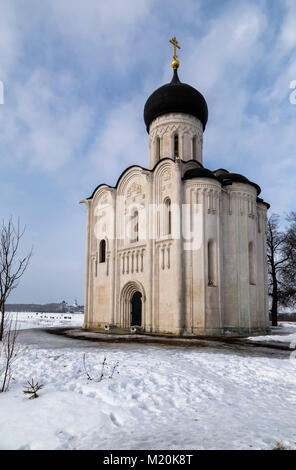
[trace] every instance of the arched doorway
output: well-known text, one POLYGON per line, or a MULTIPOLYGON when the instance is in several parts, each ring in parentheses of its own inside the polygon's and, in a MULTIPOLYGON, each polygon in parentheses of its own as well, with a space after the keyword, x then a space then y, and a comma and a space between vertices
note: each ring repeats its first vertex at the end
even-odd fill
POLYGON ((145 329, 146 321, 146 297, 144 288, 142 284, 138 281, 129 281, 121 290, 120 300, 119 323, 121 328, 129 328, 132 326, 140 326, 145 329))
POLYGON ((142 296, 141 292, 137 291, 133 294, 133 295, 131 299, 131 326, 141 326, 142 322, 142 296))

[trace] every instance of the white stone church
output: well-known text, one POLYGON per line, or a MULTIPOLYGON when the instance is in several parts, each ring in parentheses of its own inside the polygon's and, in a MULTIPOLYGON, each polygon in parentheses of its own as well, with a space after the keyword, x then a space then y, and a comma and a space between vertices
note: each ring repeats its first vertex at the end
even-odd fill
POLYGON ((173 38, 175 49, 172 80, 152 93, 145 104, 144 119, 149 136, 150 168, 144 168, 136 164, 126 169, 120 176, 115 186, 100 184, 84 202, 87 207, 87 242, 84 328, 114 332, 142 331, 151 334, 190 335, 212 335, 265 333, 269 329, 266 252, 266 215, 269 205, 261 199, 259 186, 244 176, 221 169, 211 171, 203 166, 203 136, 208 118, 207 103, 200 92, 179 80, 177 71, 179 64, 176 54, 177 41, 173 38))

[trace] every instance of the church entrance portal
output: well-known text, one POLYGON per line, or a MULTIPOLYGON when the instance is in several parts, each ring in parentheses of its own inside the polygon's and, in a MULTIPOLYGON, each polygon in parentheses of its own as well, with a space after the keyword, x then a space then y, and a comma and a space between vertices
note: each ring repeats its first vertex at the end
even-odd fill
POLYGON ((144 288, 140 282, 132 280, 125 284, 121 291, 120 300, 120 315, 119 319, 120 321, 120 327, 126 329, 130 329, 131 326, 140 326, 145 329, 147 323, 146 314, 146 298, 144 288))
POLYGON ((138 291, 136 291, 133 295, 131 299, 131 326, 141 326, 142 320, 142 294, 138 291))

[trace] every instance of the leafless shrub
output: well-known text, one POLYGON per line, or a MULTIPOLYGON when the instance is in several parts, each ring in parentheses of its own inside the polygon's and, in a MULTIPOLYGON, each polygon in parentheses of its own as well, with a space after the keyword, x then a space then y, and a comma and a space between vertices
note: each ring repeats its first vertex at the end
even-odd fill
POLYGON ((94 374, 90 375, 92 374, 88 371, 86 364, 86 353, 84 353, 83 356, 83 366, 88 380, 93 380, 97 382, 101 382, 107 374, 109 379, 113 378, 115 372, 119 373, 118 371, 119 361, 118 361, 114 364, 111 366, 107 364, 107 360, 105 355, 102 363, 100 375, 96 378, 94 374), (109 376, 108 374, 109 371, 109 376))
POLYGON ((86 374, 88 380, 93 380, 93 378, 89 373, 86 367, 86 363, 85 361, 86 355, 84 352, 83 357, 83 364, 84 370, 86 374))
POLYGON ((98 381, 99 381, 99 382, 103 380, 104 376, 104 369, 106 365, 106 357, 104 357, 102 364, 101 374, 98 381))
POLYGON ((284 444, 282 441, 278 441, 276 444, 276 446, 271 450, 288 450, 288 449, 284 444))
POLYGON ((29 399, 34 399, 40 396, 36 393, 44 386, 41 384, 39 385, 37 381, 34 385, 34 380, 33 377, 31 382, 27 381, 28 385, 24 387, 28 390, 24 390, 23 393, 26 394, 30 394, 29 399))
POLYGON ((2 339, 0 342, 0 393, 8 390, 9 386, 12 376, 12 365, 16 358, 19 352, 20 347, 17 343, 18 329, 17 319, 11 319, 6 319, 3 326, 3 334, 2 339))
MULTIPOLYGON (((113 378, 113 376, 115 372, 118 367, 119 363, 119 361, 117 361, 112 367, 111 374, 110 372, 109 378, 113 378)), ((119 374, 118 370, 117 373, 119 374)))

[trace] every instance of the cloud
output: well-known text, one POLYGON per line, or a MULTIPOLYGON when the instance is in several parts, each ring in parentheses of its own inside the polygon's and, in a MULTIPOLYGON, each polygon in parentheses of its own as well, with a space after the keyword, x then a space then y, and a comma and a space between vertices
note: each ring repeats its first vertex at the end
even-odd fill
MULTIPOLYGON (((195 81, 204 90, 208 93, 215 91, 217 86, 237 86, 239 80, 241 84, 248 73, 250 68, 259 56, 262 49, 262 36, 266 27, 266 19, 264 13, 254 4, 231 3, 228 8, 225 9, 221 15, 210 22, 208 30, 201 40, 197 43, 193 35, 191 41, 189 50, 184 59, 184 64, 187 71, 186 76, 191 82, 195 81)), ((218 96, 221 97, 222 93, 218 96)))
MULTIPOLYGON (((34 2, 27 0, 25 9, 23 4, 22 15, 6 1, 0 21, 4 26, 1 33, 5 39, 6 55, 2 53, 2 64, 8 78, 5 107, 0 108, 0 131, 2 146, 1 168, 22 164, 26 171, 40 171, 53 174, 59 170, 63 170, 75 160, 78 168, 82 166, 79 161, 89 151, 85 150, 89 145, 93 150, 97 147, 96 134, 101 131, 97 128, 102 124, 104 133, 108 132, 103 116, 108 116, 107 106, 112 106, 112 95, 108 95, 108 88, 113 91, 112 85, 108 84, 108 76, 118 74, 127 74, 130 66, 137 63, 139 55, 129 52, 136 49, 135 37, 142 34, 143 23, 147 18, 155 0, 126 1, 114 0, 107 3, 90 0, 66 0, 62 2, 43 1, 42 8, 35 8, 34 2), (15 77, 9 70, 8 63, 4 61, 5 57, 10 58, 11 71, 15 66, 19 71, 15 77), (17 63, 19 56, 25 53, 21 64, 17 63), (22 28, 17 30, 22 16, 22 28), (98 80, 103 74, 104 82, 98 80)), ((118 107, 124 107, 125 95, 118 107)), ((137 139, 129 136, 133 141, 132 149, 137 139)), ((146 55, 141 50, 141 57, 146 55)), ((107 145, 103 150, 106 155, 107 145)))
POLYGON ((79 61, 87 64, 90 75, 94 70, 96 74, 103 72, 103 66, 116 67, 117 73, 125 74, 128 67, 138 58, 135 56, 136 36, 141 34, 144 22, 156 0, 124 0, 110 0, 106 2, 94 0, 65 0, 61 2, 55 2, 47 1, 49 19, 59 33, 64 43, 68 43, 79 61))
POLYGON ((279 39, 280 39, 280 46, 287 52, 296 49, 296 5, 294 0, 286 0, 284 3, 285 9, 285 13, 283 21, 281 27, 279 39))
POLYGON ((143 119, 144 96, 140 95, 127 102, 120 103, 116 109, 112 109, 106 117, 105 122, 92 146, 88 155, 88 160, 91 166, 96 169, 98 177, 103 181, 110 184, 115 184, 121 172, 130 165, 137 164, 145 167, 149 167, 149 139, 145 127, 143 119))
POLYGON ((6 158, 10 161, 12 154, 14 163, 23 164, 29 169, 39 170, 45 172, 53 172, 70 162, 83 144, 90 129, 90 124, 92 116, 92 110, 88 107, 75 102, 71 102, 67 93, 62 94, 62 88, 69 86, 69 78, 59 74, 54 78, 43 69, 35 69, 26 82, 13 84, 13 103, 6 102, 2 109, 0 120, 1 124, 3 163, 6 158))
POLYGON ((180 79, 194 86, 204 94, 209 106, 209 120, 204 137, 204 165, 210 168, 224 167, 244 174, 262 185, 262 196, 272 204, 272 209, 280 213, 294 207, 295 145, 295 107, 289 101, 290 81, 296 79, 295 2, 290 0, 272 6, 266 1, 239 2, 231 0, 212 2, 166 0, 112 1, 82 0, 44 1, 36 6, 36 0, 21 0, 17 2, 2 0, 0 21, 0 78, 5 84, 5 104, 0 106, 0 166, 3 180, 1 213, 19 213, 38 245, 31 274, 19 295, 33 301, 35 285, 43 295, 50 284, 51 296, 59 296, 64 283, 71 292, 71 281, 82 300, 84 253, 83 239, 85 216, 83 208, 76 201, 90 194, 99 183, 115 184, 120 173, 128 166, 134 164, 149 167, 149 142, 142 115, 145 102, 151 91, 171 79, 171 47, 167 40, 175 34, 182 46, 179 56, 181 62, 180 79), (56 223, 60 229, 48 231, 41 228, 56 223), (58 282, 54 282, 56 272, 61 273, 58 282), (44 274, 40 277, 39 266, 43 268, 44 274), (49 252, 50 263, 45 262, 49 252))
POLYGON ((16 63, 20 56, 21 52, 20 34, 19 29, 15 27, 17 20, 17 12, 11 2, 5 0, 1 2, 0 17, 0 71, 1 75, 0 78, 5 85, 16 63))

